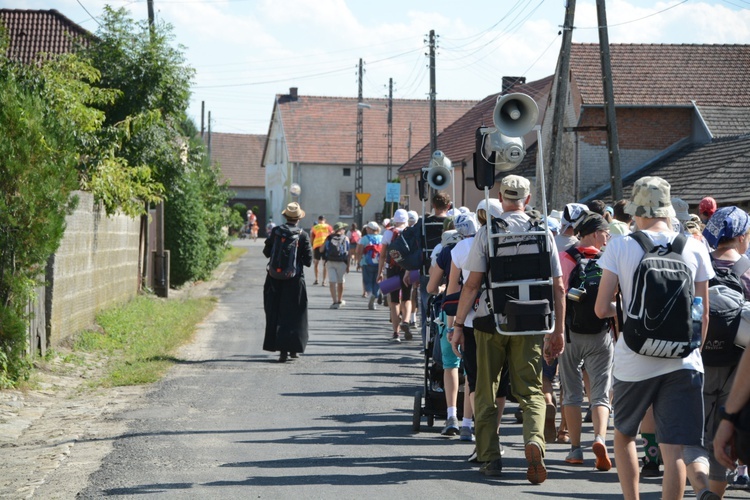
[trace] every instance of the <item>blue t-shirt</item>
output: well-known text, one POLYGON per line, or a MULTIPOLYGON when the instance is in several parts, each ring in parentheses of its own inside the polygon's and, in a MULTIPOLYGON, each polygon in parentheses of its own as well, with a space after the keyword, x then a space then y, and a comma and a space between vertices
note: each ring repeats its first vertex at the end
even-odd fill
POLYGON ((378 265, 380 250, 376 247, 372 247, 375 245, 382 245, 382 235, 378 234, 367 234, 360 239, 359 244, 364 247, 361 260, 359 265, 378 265))

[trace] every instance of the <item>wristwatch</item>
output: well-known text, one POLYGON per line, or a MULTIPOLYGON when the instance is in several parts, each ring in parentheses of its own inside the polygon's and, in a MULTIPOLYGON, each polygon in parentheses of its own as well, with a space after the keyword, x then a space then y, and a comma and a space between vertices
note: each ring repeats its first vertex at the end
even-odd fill
POLYGON ((719 406, 719 417, 723 420, 727 420, 733 424, 733 425, 737 425, 740 417, 740 412, 734 413, 727 413, 724 406, 719 406))
POLYGON ((454 320, 453 326, 456 327, 456 326, 459 327, 463 328, 465 327, 464 323, 459 322, 455 321, 454 320))

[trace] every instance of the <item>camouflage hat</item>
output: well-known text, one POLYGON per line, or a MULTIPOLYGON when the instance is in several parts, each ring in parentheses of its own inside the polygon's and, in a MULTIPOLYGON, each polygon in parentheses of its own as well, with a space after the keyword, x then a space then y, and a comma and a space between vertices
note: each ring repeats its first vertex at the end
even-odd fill
POLYGON ((530 181, 522 176, 514 175, 508 175, 501 180, 500 193, 504 199, 513 200, 524 200, 530 193, 530 181))
POLYGON ((344 230, 348 228, 348 224, 344 222, 338 222, 333 226, 334 232, 336 232, 342 230, 344 230))
POLYGON ((634 183, 633 188, 632 199, 625 208, 625 212, 634 216, 648 218, 662 218, 675 217, 675 211, 671 203, 670 192, 671 185, 665 180, 659 177, 653 176, 647 176, 639 179, 634 183))

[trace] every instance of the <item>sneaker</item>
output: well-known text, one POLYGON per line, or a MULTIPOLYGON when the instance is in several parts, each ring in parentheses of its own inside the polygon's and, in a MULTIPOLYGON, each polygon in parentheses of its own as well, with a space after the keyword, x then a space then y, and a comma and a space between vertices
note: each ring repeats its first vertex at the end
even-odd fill
POLYGON ((299 354, 294 352, 291 352, 289 355, 290 358, 293 359, 297 359, 299 358, 299 354))
POLYGON ((314 285, 318 285, 319 283, 317 279, 316 279, 313 284, 314 285))
POLYGON ((453 436, 458 435, 460 431, 458 419, 455 417, 449 417, 446 421, 445 425, 441 432, 441 435, 446 436, 453 436))
POLYGON ((477 451, 476 447, 475 447, 472 453, 468 458, 467 461, 471 463, 476 463, 478 462, 478 458, 477 451))
POLYGON ((324 288, 327 284, 324 280, 321 284, 324 288))
POLYGON ((661 477, 663 473, 660 469, 658 462, 652 461, 646 461, 644 457, 644 464, 641 470, 641 476, 648 478, 654 478, 661 477))
POLYGON ((572 449, 566 457, 564 462, 571 464, 583 464, 583 455, 582 448, 578 447, 580 448, 572 449))
POLYGON ((370 310, 374 310, 376 309, 375 300, 376 302, 376 298, 373 294, 369 299, 368 305, 368 309, 370 310))
POLYGON ((337 309, 339 308, 339 304, 338 302, 334 302, 329 308, 330 309, 337 309))
POLYGON ((608 471, 611 469, 612 465, 611 461, 608 455, 607 449, 605 444, 599 441, 595 441, 592 446, 592 450, 596 457, 595 469, 602 471, 608 471))
POLYGON ((540 445, 534 441, 530 441, 525 446, 525 457, 528 463, 527 474, 527 480, 532 484, 541 484, 547 479, 547 470, 543 460, 542 450, 540 445))
POLYGON ((340 303, 339 301, 339 307, 342 307, 346 305, 346 301, 342 299, 340 303))
POLYGON ((383 296, 380 294, 379 293, 376 300, 378 305, 382 305, 383 303, 383 296))
POLYGON ((398 333, 396 332, 394 332, 391 339, 390 340, 391 343, 400 343, 401 341, 401 340, 398 333))
POLYGON ((502 472, 502 458, 498 458, 490 462, 487 462, 480 467, 480 472, 486 476, 501 476, 502 472))
POLYGON ((460 430, 460 440, 463 441, 469 442, 473 442, 475 441, 475 437, 473 433, 471 428, 466 426, 462 426, 460 430))
POLYGON ((704 490, 697 498, 699 500, 720 500, 723 498, 722 497, 708 490, 704 490))
POLYGON ((750 478, 746 475, 735 475, 728 483, 727 487, 733 489, 748 489, 750 486, 750 478))
POLYGON ((409 324, 405 322, 402 322, 400 326, 401 330, 403 331, 405 340, 410 341, 413 337, 410 328, 409 324))

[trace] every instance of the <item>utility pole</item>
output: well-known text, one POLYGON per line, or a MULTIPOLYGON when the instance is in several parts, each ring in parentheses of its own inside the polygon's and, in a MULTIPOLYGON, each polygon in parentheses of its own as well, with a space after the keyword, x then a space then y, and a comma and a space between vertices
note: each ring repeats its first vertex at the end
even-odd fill
POLYGON ((201 139, 205 138, 204 137, 205 129, 205 121, 204 123, 205 115, 205 101, 201 101, 201 127, 200 131, 201 135, 201 139))
POLYGON ((570 66, 570 50, 572 42, 572 33, 574 25, 575 9, 575 0, 567 0, 557 76, 550 151, 550 178, 547 196, 548 210, 561 204, 560 196, 557 189, 560 177, 560 170, 564 125, 565 105, 567 100, 570 66))
MULTIPOLYGON (((363 193, 363 108, 363 62, 361 58, 359 59, 358 82, 357 128, 356 137, 355 179, 355 199, 357 194, 363 193)), ((354 206, 354 218, 359 228, 363 227, 363 208, 358 199, 353 200, 354 206)))
POLYGON ((387 121, 387 180, 389 183, 392 179, 392 140, 393 136, 392 121, 393 116, 392 112, 393 100, 392 94, 393 88, 393 79, 389 78, 388 110, 387 121))
POLYGON ((596 0, 599 36, 603 92, 607 132, 607 140, 612 198, 613 202, 622 199, 623 193, 619 150, 618 135, 612 78, 612 72, 609 47, 605 0, 596 0))
POLYGON ((431 153, 437 150, 437 129, 436 106, 436 75, 435 54, 436 38, 434 29, 429 31, 429 56, 430 78, 430 145, 431 153))
MULTIPOLYGON (((164 232, 164 201, 162 200, 156 207, 154 220, 155 224, 155 243, 156 248, 154 257, 153 280, 153 288, 156 295, 160 297, 168 297, 169 283, 168 275, 169 273, 169 259, 168 255, 165 251, 164 232)), ((147 0, 148 14, 148 19, 151 41, 154 42, 155 30, 154 25, 155 21, 153 0, 147 0)))

